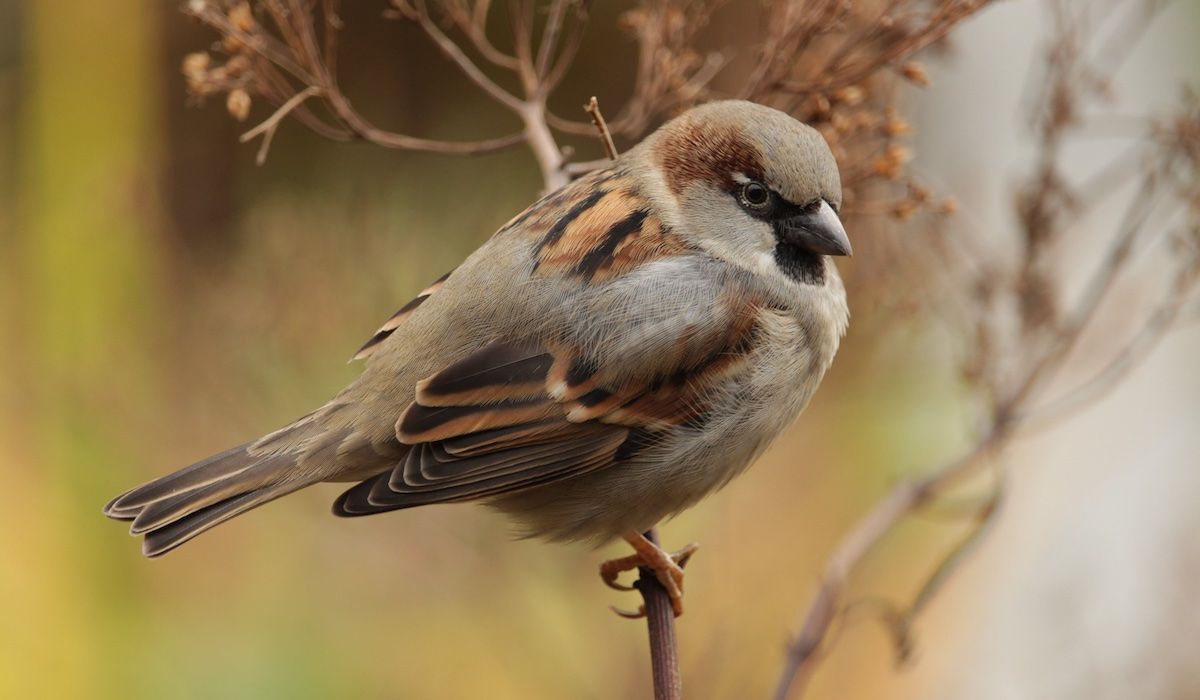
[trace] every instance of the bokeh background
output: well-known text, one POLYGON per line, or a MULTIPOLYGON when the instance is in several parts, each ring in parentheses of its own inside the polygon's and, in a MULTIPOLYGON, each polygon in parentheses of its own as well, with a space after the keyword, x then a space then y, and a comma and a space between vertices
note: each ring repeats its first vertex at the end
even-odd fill
MULTIPOLYGON (((622 552, 514 541, 500 517, 472 506, 435 507, 358 520, 334 520, 327 512, 339 486, 318 486, 242 517, 153 563, 99 509, 114 493, 280 425, 326 399, 359 371, 344 361, 396 307, 455 264, 537 194, 541 179, 525 150, 469 159, 391 152, 369 145, 327 143, 296 124, 285 124, 262 168, 219 103, 189 107, 178 65, 183 55, 213 41, 168 3, 130 0, 102 3, 0 0, 0 495, 0 697, 107 698, 647 697, 649 675, 644 626, 616 619, 606 605, 636 606, 597 581, 596 562, 622 552)), ((866 618, 845 626, 810 695, 823 698, 1200 698, 1200 604, 1200 431, 1200 328, 1183 325, 1122 387, 1074 420, 1021 442, 1005 458, 1013 467, 1003 518, 918 624, 916 658, 898 671, 886 635, 866 618)), ((787 639, 839 534, 891 484, 952 454, 970 429, 942 343, 918 327, 882 337, 856 326, 810 410, 744 478, 662 529, 666 543, 702 542, 688 570, 688 611, 680 626, 685 682, 691 697, 760 697, 772 687, 787 639)), ((1021 92, 1046 21, 1038 2, 999 3, 956 31, 951 50, 930 61, 934 87, 911 94, 918 171, 961 204, 961 236, 1011 226, 1011 183, 1030 158, 1021 92)), ((343 87, 376 123, 431 136, 502 133, 515 124, 458 79, 412 28, 379 20, 379 3, 361 2, 344 9, 354 39, 343 41, 343 87)), ((1181 82, 1200 85, 1200 6, 1189 0, 1168 7, 1117 79, 1114 91, 1137 112, 1174 98, 1181 82)), ((955 535, 954 524, 916 518, 886 543, 853 585, 856 595, 906 594, 955 535)), ((611 6, 597 7, 578 67, 558 98, 564 106, 618 94, 629 60, 611 6)), ((1070 156, 1085 173, 1110 146, 1099 137, 1070 156)), ((851 232, 859 250, 886 221, 851 232)), ((1102 244, 1082 236, 1080 255, 1102 244)))

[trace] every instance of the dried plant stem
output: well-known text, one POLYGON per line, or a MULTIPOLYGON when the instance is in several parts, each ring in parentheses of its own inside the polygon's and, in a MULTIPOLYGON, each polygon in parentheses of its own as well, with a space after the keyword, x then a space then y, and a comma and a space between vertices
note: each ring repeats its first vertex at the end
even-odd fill
MULTIPOLYGON (((541 45, 536 67, 533 58, 530 20, 527 13, 518 11, 513 12, 514 33, 517 38, 517 57, 513 66, 520 78, 526 97, 522 99, 510 93, 489 78, 437 24, 429 15, 425 0, 419 0, 414 4, 416 21, 444 54, 456 64, 467 78, 493 99, 516 114, 523 124, 522 138, 534 156, 543 177, 544 189, 549 192, 558 189, 569 182, 561 150, 547 122, 546 95, 550 86, 544 81, 545 70, 557 46, 559 29, 567 7, 566 2, 556 2, 541 45)), ((470 36, 484 37, 482 22, 486 17, 487 6, 483 5, 484 15, 479 24, 471 23, 470 36)), ((499 62, 507 64, 507 59, 499 62)))
POLYGON ((525 125, 524 133, 525 139, 537 162, 543 177, 545 191, 556 190, 568 183, 570 179, 565 169, 562 153, 546 121, 546 107, 544 101, 540 99, 526 104, 519 113, 525 125))
POLYGON ((1007 423, 997 423, 990 432, 958 459, 936 470, 924 478, 902 483, 850 528, 840 541, 827 563, 821 579, 821 585, 801 624, 799 633, 788 648, 784 667, 779 676, 773 696, 774 700, 786 700, 794 694, 802 695, 818 663, 831 627, 839 614, 845 586, 850 575, 880 540, 892 530, 899 521, 971 471, 1005 443, 1010 435, 1007 423))
POLYGON ((617 157, 617 150, 610 132, 604 117, 599 108, 597 97, 592 96, 589 101, 585 106, 585 110, 591 117, 594 125, 601 139, 607 158, 611 160, 617 157))
MULTIPOLYGON (((645 567, 639 567, 639 577, 634 585, 642 595, 649 636, 654 693, 655 700, 680 700, 682 696, 682 681, 675 628, 675 618, 670 596, 653 571, 645 567)), ((660 545, 656 528, 652 528, 643 535, 656 546, 660 545)))
POLYGON ((242 134, 239 139, 241 143, 245 143, 261 135, 262 139, 256 157, 256 162, 259 166, 264 163, 272 141, 279 124, 284 117, 310 97, 321 93, 320 89, 314 86, 310 86, 286 101, 269 117, 257 126, 242 134))

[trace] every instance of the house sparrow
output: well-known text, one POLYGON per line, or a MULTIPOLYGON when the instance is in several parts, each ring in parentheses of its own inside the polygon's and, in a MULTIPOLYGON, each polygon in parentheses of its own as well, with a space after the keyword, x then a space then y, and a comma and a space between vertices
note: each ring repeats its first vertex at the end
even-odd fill
POLYGON ((513 516, 527 533, 552 540, 629 541, 637 554, 602 566, 603 577, 614 588, 619 571, 645 564, 655 571, 681 612, 682 554, 669 555, 639 534, 718 489, 748 466, 806 405, 833 359, 849 319, 844 287, 829 256, 851 254, 850 243, 837 215, 842 192, 836 162, 819 132, 774 109, 742 101, 723 101, 697 107, 675 118, 615 161, 540 199, 505 225, 462 264, 401 308, 356 354, 367 363, 360 377, 323 406, 288 426, 126 492, 104 507, 111 518, 132 521, 131 533, 144 535, 144 555, 158 557, 220 522, 306 486, 325 481, 359 482, 335 501, 335 515, 358 516, 434 503, 479 500, 513 516))

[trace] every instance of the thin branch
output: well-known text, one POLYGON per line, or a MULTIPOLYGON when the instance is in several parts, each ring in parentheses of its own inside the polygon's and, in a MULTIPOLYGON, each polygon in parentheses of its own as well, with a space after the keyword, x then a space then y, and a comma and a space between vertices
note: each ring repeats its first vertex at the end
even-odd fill
POLYGON ((456 155, 476 155, 498 151, 526 142, 526 136, 523 131, 496 138, 473 141, 447 141, 415 137, 379 129, 363 118, 352 106, 342 93, 336 91, 328 95, 327 100, 330 107, 346 126, 358 136, 377 145, 389 148, 456 155))
POLYGON ((572 14, 573 20, 557 58, 552 66, 542 79, 542 86, 543 94, 548 94, 557 88, 574 62, 581 44, 588 17, 586 4, 580 3, 572 14))
POLYGON ((541 101, 531 101, 525 105, 520 114, 526 126, 524 134, 524 139, 533 153, 542 173, 546 192, 554 191, 567 184, 570 179, 565 170, 563 156, 546 121, 546 110, 545 103, 541 101))
POLYGON ((443 53, 455 63, 464 74, 469 79, 487 95, 502 105, 519 114, 524 104, 520 100, 502 88, 483 73, 455 42, 445 35, 429 15, 425 0, 419 0, 416 4, 417 22, 443 53))
MULTIPOLYGON (((283 104, 294 91, 292 84, 282 72, 273 64, 263 60, 255 70, 261 82, 260 87, 269 101, 276 104, 283 104)), ((327 123, 315 115, 307 103, 298 104, 289 114, 321 136, 338 141, 349 141, 356 137, 350 130, 327 123)))
POLYGON ((221 12, 213 4, 203 3, 195 10, 190 3, 184 7, 184 13, 216 29, 221 35, 231 37, 255 53, 286 71, 305 84, 311 84, 316 82, 315 78, 292 58, 287 47, 274 38, 262 33, 250 34, 237 27, 221 12))
POLYGON ((325 29, 323 33, 324 44, 323 49, 323 65, 328 75, 332 76, 337 74, 337 36, 342 27, 342 22, 338 13, 339 0, 323 0, 322 4, 325 29))
POLYGON ((617 150, 606 122, 599 108, 597 97, 592 96, 584 108, 591 118, 595 128, 603 145, 606 155, 609 160, 615 160, 618 155, 617 150))
POLYGON ((550 8, 547 20, 538 49, 535 67, 536 75, 544 80, 550 67, 550 61, 558 47, 559 38, 568 6, 571 0, 554 0, 550 8))
POLYGON ((1111 358, 1104 366, 1074 388, 1065 392, 1049 402, 1019 417, 1022 422, 1034 423, 1041 427, 1069 416, 1083 407, 1096 401, 1115 388, 1122 379, 1140 363, 1175 326, 1190 298, 1189 294, 1197 282, 1197 269, 1181 271, 1167 298, 1116 355, 1111 358))
POLYGON ((286 101, 269 117, 260 124, 244 133, 239 138, 240 142, 246 143, 262 134, 263 138, 256 156, 256 164, 261 166, 265 161, 269 148, 279 124, 283 118, 307 99, 321 93, 320 89, 314 86, 310 86, 286 101))
POLYGON ((514 39, 514 47, 518 64, 517 73, 527 97, 533 96, 537 91, 539 78, 534 62, 532 45, 533 17, 534 12, 532 0, 515 0, 510 10, 510 16, 514 39))
MULTIPOLYGON (((682 681, 675 627, 675 615, 669 595, 653 571, 645 567, 639 567, 639 576, 634 585, 643 596, 649 638, 654 694, 655 700, 682 700, 682 681)), ((656 529, 652 528, 643 535, 656 546, 660 545, 656 529)))
POLYGON ((257 62, 251 73, 256 91, 270 100, 280 102, 280 106, 272 116, 242 138, 244 142, 261 134, 264 138, 256 157, 260 164, 265 157, 282 118, 291 114, 321 135, 340 140, 356 137, 387 148, 461 155, 475 155, 504 149, 526 141, 526 134, 522 132, 491 139, 472 141, 448 141, 415 137, 378 128, 359 115, 338 87, 333 61, 336 54, 336 37, 340 26, 336 0, 323 0, 322 12, 324 26, 323 43, 318 42, 311 8, 299 0, 268 0, 264 6, 284 41, 274 38, 257 23, 239 26, 212 4, 189 5, 186 12, 233 41, 237 51, 246 52, 239 59, 253 58, 257 62), (303 102, 314 96, 321 96, 344 130, 324 122, 311 113, 303 102), (297 91, 277 67, 304 84, 304 88, 297 91))
POLYGON ((564 165, 564 170, 568 176, 573 178, 578 177, 592 171, 605 167, 611 162, 609 158, 586 161, 571 162, 564 165))
POLYGON ((1007 441, 1011 434, 1007 425, 998 423, 965 454, 922 479, 906 482, 894 488, 886 498, 865 515, 843 536, 826 565, 819 589, 805 616, 797 636, 788 646, 785 664, 778 679, 773 696, 774 700, 787 700, 796 691, 799 696, 812 676, 828 633, 841 608, 840 604, 849 575, 895 525, 908 514, 926 503, 935 495, 964 476, 1007 441))
MULTIPOLYGON (((821 70, 816 73, 817 77, 806 82, 790 82, 775 86, 769 86, 768 92, 776 92, 780 86, 787 92, 795 94, 805 94, 830 90, 837 86, 858 84, 884 67, 896 63, 906 56, 910 56, 941 40, 964 18, 980 11, 994 0, 968 0, 957 4, 948 3, 939 8, 923 27, 910 32, 912 40, 893 43, 871 54, 870 58, 852 64, 842 65, 852 51, 863 45, 863 37, 846 40, 844 53, 836 56, 821 70)), ((767 95, 750 95, 751 99, 761 99, 767 95)), ((869 27, 876 31, 882 25, 875 23, 869 27)))
POLYGON ((487 22, 491 5, 490 0, 478 0, 469 15, 456 3, 452 6, 447 6, 447 10, 452 20, 458 27, 471 41, 476 50, 487 60, 495 65, 510 70, 515 70, 518 66, 515 58, 498 50, 487 37, 487 22))
POLYGON ((1104 259, 1091 277, 1071 316, 1055 335, 1050 350, 1034 364, 1032 369, 1005 400, 1002 411, 1013 411, 1033 394, 1036 388, 1045 384, 1049 376, 1059 370, 1097 314, 1102 303, 1127 265, 1134 244, 1143 231, 1143 226, 1153 210, 1156 200, 1155 177, 1153 173, 1145 176, 1141 186, 1122 219, 1117 237, 1104 259))

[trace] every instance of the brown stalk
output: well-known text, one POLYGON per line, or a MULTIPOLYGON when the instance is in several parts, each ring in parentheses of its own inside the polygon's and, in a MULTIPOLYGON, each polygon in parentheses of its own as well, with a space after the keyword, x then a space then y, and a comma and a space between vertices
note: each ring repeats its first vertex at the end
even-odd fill
MULTIPOLYGON (((639 576, 634 585, 643 596, 645 616, 648 629, 654 693, 655 700, 682 700, 682 680, 675 627, 675 615, 669 595, 652 570, 639 566, 639 576)), ((656 545, 660 546, 656 528, 643 533, 647 539, 656 545)))

